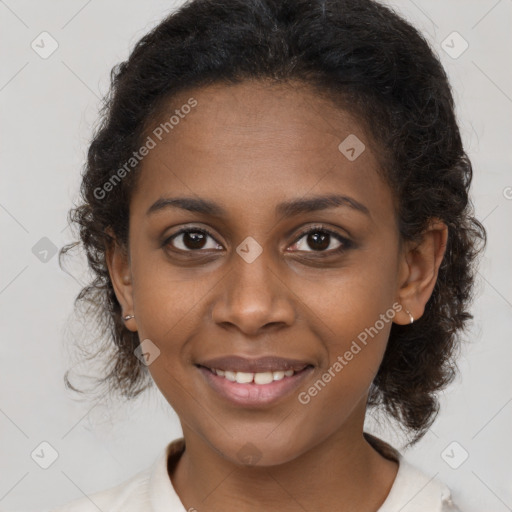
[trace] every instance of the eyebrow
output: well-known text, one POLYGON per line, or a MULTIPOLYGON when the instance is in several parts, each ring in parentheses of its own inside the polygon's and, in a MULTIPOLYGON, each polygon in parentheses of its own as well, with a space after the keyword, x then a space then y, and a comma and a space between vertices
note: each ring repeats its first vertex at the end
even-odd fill
MULTIPOLYGON (((304 198, 296 199, 281 203, 277 205, 275 210, 277 215, 286 218, 303 213, 313 212, 338 207, 348 207, 363 214, 370 215, 369 209, 364 205, 353 198, 345 195, 340 195, 332 194, 330 195, 315 196, 308 198, 304 198)), ((181 197, 179 198, 160 198, 147 210, 146 215, 150 215, 168 208, 178 208, 192 212, 219 217, 227 217, 227 211, 222 207, 216 203, 206 199, 187 197, 181 197)))

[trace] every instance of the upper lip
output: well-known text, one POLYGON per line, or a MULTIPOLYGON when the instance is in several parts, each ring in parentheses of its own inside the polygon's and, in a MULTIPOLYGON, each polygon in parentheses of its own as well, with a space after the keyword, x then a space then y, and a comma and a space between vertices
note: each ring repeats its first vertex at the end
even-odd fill
POLYGON ((299 371, 312 364, 307 361, 279 357, 275 356, 268 356, 255 359, 250 359, 238 356, 232 355, 231 356, 219 357, 202 361, 196 364, 212 369, 217 369, 236 372, 259 373, 273 371, 283 371, 290 370, 299 371))

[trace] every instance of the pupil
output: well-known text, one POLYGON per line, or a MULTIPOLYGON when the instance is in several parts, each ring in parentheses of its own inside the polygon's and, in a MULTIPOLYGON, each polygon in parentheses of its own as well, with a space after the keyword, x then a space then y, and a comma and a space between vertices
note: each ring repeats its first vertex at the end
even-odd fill
POLYGON ((326 233, 319 234, 323 232, 316 232, 310 234, 307 239, 308 243, 312 249, 317 250, 321 250, 326 249, 329 245, 329 239, 330 235, 326 233))
POLYGON ((204 244, 205 236, 203 233, 197 232, 185 232, 183 240, 184 244, 190 249, 201 249, 204 244))

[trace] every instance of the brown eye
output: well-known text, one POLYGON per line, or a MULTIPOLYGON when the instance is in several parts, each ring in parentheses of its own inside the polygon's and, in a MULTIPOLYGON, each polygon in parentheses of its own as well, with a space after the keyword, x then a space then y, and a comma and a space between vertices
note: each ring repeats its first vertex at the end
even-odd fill
POLYGON ((309 247, 316 251, 322 251, 328 248, 330 244, 331 235, 327 233, 323 232, 315 232, 307 235, 306 241, 309 247))
POLYGON ((207 249, 222 249, 222 247, 218 244, 210 233, 203 229, 191 228, 180 230, 180 231, 169 238, 165 241, 165 245, 170 245, 174 248, 186 252, 190 252, 207 249), (209 237, 214 243, 210 242, 210 247, 207 246, 209 237))
POLYGON ((309 230, 301 234, 301 237, 297 240, 293 246, 293 249, 304 252, 309 252, 330 253, 341 252, 351 247, 351 241, 336 233, 326 229, 317 227, 309 230), (309 247, 312 250, 308 250, 309 247))

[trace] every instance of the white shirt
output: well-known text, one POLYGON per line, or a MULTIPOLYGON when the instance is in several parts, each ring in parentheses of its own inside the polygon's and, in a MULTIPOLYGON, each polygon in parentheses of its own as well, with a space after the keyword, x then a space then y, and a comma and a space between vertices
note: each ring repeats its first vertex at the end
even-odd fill
MULTIPOLYGON (((184 448, 184 438, 179 438, 168 444, 162 454, 152 466, 114 487, 83 497, 51 511, 52 512, 111 512, 187 512, 173 486, 168 474, 168 458, 178 459, 184 448)), ((449 488, 437 479, 429 477, 409 462, 397 451, 384 441, 365 433, 365 437, 381 449, 385 447, 388 453, 392 453, 399 464, 399 468, 390 492, 377 512, 460 512, 459 508, 452 502, 449 488)))

